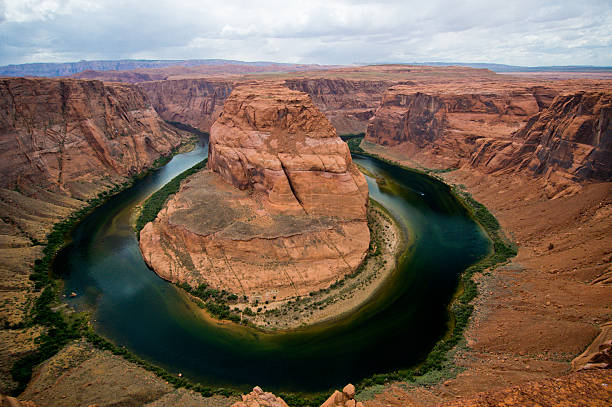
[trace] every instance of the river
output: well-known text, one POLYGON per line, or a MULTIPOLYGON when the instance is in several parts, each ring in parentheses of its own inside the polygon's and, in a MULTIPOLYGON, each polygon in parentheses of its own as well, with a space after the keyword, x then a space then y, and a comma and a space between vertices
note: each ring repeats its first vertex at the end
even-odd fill
POLYGON ((205 158, 207 151, 207 140, 202 140, 193 151, 175 156, 168 164, 138 181, 133 187, 114 196, 84 219, 71 234, 72 242, 58 254, 52 269, 65 281, 65 294, 75 292, 78 296, 65 300, 76 310, 91 310, 97 332, 145 359, 194 381, 247 390, 258 384, 268 391, 325 391, 368 376, 414 365, 426 355, 435 343, 447 331, 448 317, 447 307, 455 292, 460 273, 490 251, 490 242, 445 184, 424 175, 392 166, 374 158, 356 155, 353 160, 377 178, 366 176, 371 196, 389 210, 410 237, 410 244, 396 270, 374 297, 353 314, 340 320, 293 332, 268 334, 230 324, 221 326, 204 320, 195 306, 175 286, 162 280, 146 266, 141 256, 132 223, 136 206, 175 176, 205 158))

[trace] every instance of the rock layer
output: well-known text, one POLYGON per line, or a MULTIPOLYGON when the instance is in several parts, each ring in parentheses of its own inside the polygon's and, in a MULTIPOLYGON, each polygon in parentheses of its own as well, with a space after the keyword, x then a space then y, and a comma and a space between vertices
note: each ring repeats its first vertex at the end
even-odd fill
POLYGON ((612 124, 611 93, 603 91, 582 91, 557 95, 558 89, 552 87, 485 84, 477 89, 463 85, 451 86, 447 89, 427 92, 422 86, 406 84, 389 88, 380 107, 368 125, 366 141, 395 148, 433 166, 454 167, 468 166, 480 168, 486 172, 508 172, 529 170, 532 176, 545 177, 548 182, 547 190, 550 197, 575 187, 574 183, 589 180, 606 181, 612 179, 612 124))
POLYGON ((123 177, 139 173, 161 155, 169 153, 183 138, 161 120, 142 91, 132 85, 107 84, 97 81, 36 79, 15 78, 0 80, 0 155, 1 186, 6 188, 26 184, 66 191, 68 195, 80 196, 85 183, 104 178, 123 177))
POLYGON ((382 80, 354 80, 339 78, 300 78, 285 80, 285 85, 289 88, 307 93, 312 99, 314 103, 328 118, 339 134, 352 134, 366 132, 368 121, 374 114, 379 105, 385 91, 393 82, 382 80))
POLYGON ((352 162, 347 145, 336 136, 335 130, 306 94, 275 85, 260 85, 239 86, 226 101, 223 113, 211 129, 209 157, 209 169, 187 179, 177 194, 170 200, 154 222, 147 224, 140 234, 140 245, 146 262, 163 278, 179 283, 186 282, 193 286, 203 283, 222 289, 264 300, 277 300, 304 295, 327 286, 358 267, 364 258, 369 245, 369 232, 366 219, 368 193, 365 179, 352 162))
POLYGON ((612 92, 577 92, 559 95, 550 106, 530 118, 527 124, 513 135, 513 143, 483 145, 472 158, 470 165, 484 167, 488 172, 507 170, 528 170, 537 176, 544 176, 548 182, 549 193, 553 194, 560 190, 572 187, 572 183, 587 181, 612 181, 612 92))
POLYGON ((225 80, 191 79, 180 79, 140 83, 139 86, 145 91, 159 115, 165 120, 187 124, 202 131, 208 132, 222 110, 224 101, 229 95, 234 85, 233 81, 225 80))

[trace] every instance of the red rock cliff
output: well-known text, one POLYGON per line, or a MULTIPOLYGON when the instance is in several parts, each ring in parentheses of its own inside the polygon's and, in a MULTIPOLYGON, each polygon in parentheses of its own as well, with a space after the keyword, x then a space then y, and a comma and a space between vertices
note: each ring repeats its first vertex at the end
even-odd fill
POLYGON ((326 116, 334 126, 339 134, 345 134, 365 132, 368 121, 379 106, 383 95, 392 82, 380 80, 353 80, 338 78, 331 79, 325 78, 315 78, 311 79, 287 79, 284 84, 291 89, 301 91, 310 95, 314 103, 326 116))
POLYGON ((63 80, 14 78, 0 80, 0 170, 3 175, 0 186, 12 187, 26 184, 63 191, 69 195, 79 197, 87 195, 90 184, 106 180, 122 178, 142 171, 161 155, 168 153, 181 142, 181 136, 164 123, 159 117, 142 91, 132 85, 106 84, 96 81, 63 80))
POLYGON ((139 85, 148 96, 159 115, 165 120, 179 122, 189 125, 202 131, 208 132, 222 110, 224 101, 229 95, 234 85, 232 81, 220 80, 196 79, 181 79, 140 83, 139 85))
POLYGON ((174 282, 186 282, 194 286, 203 283, 252 298, 273 301, 304 295, 327 286, 356 268, 364 258, 369 244, 369 232, 366 219, 368 192, 365 179, 352 162, 347 145, 337 136, 333 127, 306 94, 276 85, 249 85, 236 88, 225 102, 224 111, 211 129, 209 159, 209 170, 202 171, 186 180, 177 194, 170 200, 154 222, 147 224, 140 234, 140 245, 146 262, 162 277, 174 282))

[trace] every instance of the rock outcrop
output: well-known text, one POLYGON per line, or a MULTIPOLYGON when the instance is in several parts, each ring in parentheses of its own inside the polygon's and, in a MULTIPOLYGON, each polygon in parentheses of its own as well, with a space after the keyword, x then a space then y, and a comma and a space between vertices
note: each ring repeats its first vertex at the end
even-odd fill
POLYGON ((258 385, 249 393, 241 396, 243 400, 235 403, 230 407, 289 407, 283 399, 274 395, 275 394, 268 392, 264 392, 258 385))
POLYGON ((380 107, 368 125, 365 141, 395 148, 432 166, 445 167, 475 166, 486 172, 508 172, 528 170, 533 177, 546 177, 548 196, 554 196, 567 188, 572 189, 574 183, 591 180, 604 181, 612 179, 612 95, 604 91, 586 91, 558 94, 559 90, 554 87, 504 85, 492 83, 475 89, 466 85, 449 86, 445 89, 430 90, 411 84, 392 86, 387 92, 380 107))
POLYGON ((320 407, 363 407, 363 403, 355 401, 355 388, 353 384, 348 384, 343 388, 342 392, 336 390, 320 407))
POLYGON ((147 224, 140 234, 140 245, 146 262, 163 278, 178 283, 186 282, 194 286, 203 283, 238 294, 270 301, 304 295, 327 286, 359 266, 365 256, 369 243, 369 232, 366 219, 368 195, 366 180, 353 163, 347 145, 339 138, 331 124, 313 104, 308 95, 276 85, 255 84, 236 88, 226 101, 223 113, 211 129, 208 171, 203 171, 187 179, 177 194, 170 200, 154 222, 147 224))
POLYGON ((409 153, 429 156, 434 163, 438 159, 443 164, 456 166, 466 163, 479 145, 486 141, 505 139, 527 122, 528 118, 538 112, 549 104, 556 93, 554 90, 540 87, 508 86, 492 83, 475 86, 471 84, 460 84, 433 87, 407 83, 394 86, 388 89, 378 110, 368 125, 366 141, 386 146, 400 146, 409 153))
POLYGON ((550 195, 569 187, 574 183, 589 181, 612 181, 612 92, 578 92, 559 95, 550 106, 530 118, 527 124, 513 135, 513 142, 502 145, 483 145, 472 158, 471 165, 483 167, 488 171, 513 170, 528 170, 537 176, 542 176, 546 178, 550 195))
POLYGON ((157 112, 164 120, 184 123, 202 131, 209 132, 212 125, 222 111, 224 102, 231 92, 234 83, 228 80, 188 79, 172 80, 149 82, 138 84, 148 96, 157 112))

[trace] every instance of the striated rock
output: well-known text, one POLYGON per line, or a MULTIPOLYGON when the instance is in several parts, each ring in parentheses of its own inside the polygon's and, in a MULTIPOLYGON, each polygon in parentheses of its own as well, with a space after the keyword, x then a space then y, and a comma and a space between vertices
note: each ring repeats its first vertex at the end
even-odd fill
POLYGON ((509 168, 519 170, 527 169, 537 176, 545 176, 549 183, 549 194, 553 194, 575 182, 592 181, 612 181, 612 92, 577 92, 575 93, 559 95, 550 106, 531 118, 525 126, 514 134, 518 142, 500 149, 490 148, 490 152, 479 152, 472 161, 472 165, 482 165, 491 171, 509 168), (486 161, 481 158, 488 155, 486 161))
MULTIPOLYGON (((166 120, 184 123, 201 130, 208 132, 222 110, 224 102, 236 84, 235 80, 196 78, 191 78, 144 82, 146 75, 130 72, 135 82, 140 74, 143 82, 139 85, 147 94, 158 113, 166 120)), ((344 134, 365 132, 368 121, 378 106, 385 90, 392 82, 373 80, 374 81, 319 78, 288 79, 281 83, 291 89, 301 91, 310 95, 314 103, 328 118, 339 134, 344 134)), ((128 75, 124 71, 121 75, 128 75)))
POLYGON ((327 119, 312 103, 308 95, 278 86, 261 85, 256 87, 237 87, 225 104, 224 111, 211 130, 209 160, 209 167, 230 183, 242 190, 247 189, 265 193, 267 204, 282 213, 335 216, 352 219, 366 219, 367 189, 365 180, 352 161, 347 145, 336 136, 335 130, 327 119), (337 210, 341 202, 342 210, 337 210))
POLYGON ((73 196, 83 196, 84 183, 109 178, 119 178, 136 174, 148 167, 161 155, 167 154, 182 141, 182 137, 161 120, 142 91, 133 86, 90 81, 12 78, 0 80, 0 170, 3 176, 0 182, 0 187, 9 188, 25 184, 62 191, 73 196))
POLYGON ((229 95, 234 85, 230 80, 186 79, 179 80, 171 80, 142 83, 138 85, 145 91, 159 115, 165 120, 187 124, 202 131, 208 132, 222 110, 224 101, 229 95))
POLYGON ((366 131, 368 121, 379 106, 383 95, 392 82, 381 80, 353 80, 340 78, 285 79, 285 85, 291 89, 301 91, 310 95, 314 103, 328 118, 339 134, 361 133, 366 131))
POLYGON ((268 392, 264 392, 259 386, 255 386, 251 392, 245 395, 242 395, 242 401, 234 403, 231 407, 289 407, 281 397, 277 397, 273 394, 268 392))
POLYGON ((377 144, 392 146, 406 143, 421 149, 427 145, 451 152, 459 147, 452 156, 463 159, 463 153, 473 150, 474 140, 480 138, 495 138, 507 135, 521 126, 530 116, 539 112, 540 108, 547 105, 555 94, 553 90, 540 87, 512 86, 503 86, 494 83, 477 86, 470 84, 459 84, 429 88, 418 84, 407 83, 394 86, 388 89, 375 116, 368 125, 366 140, 377 144))
POLYGON ((263 300, 277 300, 304 295, 327 286, 359 266, 365 256, 369 243, 369 232, 366 219, 368 192, 365 180, 352 161, 347 145, 338 138, 333 127, 305 94, 275 85, 251 85, 236 88, 226 101, 223 113, 211 129, 208 171, 203 171, 187 179, 177 194, 170 200, 154 222, 147 224, 140 234, 140 245, 145 260, 161 277, 177 283, 186 282, 194 286, 205 283, 217 288, 263 300))
POLYGON ((462 83, 428 88, 421 85, 410 83, 393 86, 386 92, 381 105, 368 125, 366 142, 392 147, 433 167, 477 167, 487 173, 500 172, 529 171, 532 176, 546 178, 548 195, 552 196, 576 183, 590 180, 605 181, 612 179, 612 123, 612 95, 604 91, 582 91, 557 95, 562 87, 558 85, 548 87, 493 83, 476 86, 462 83))

